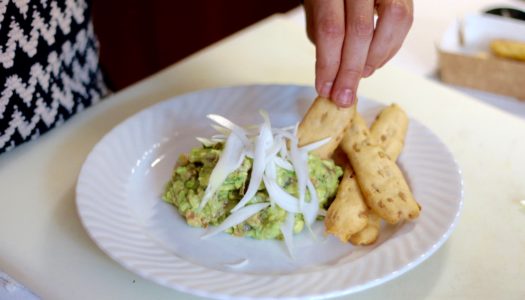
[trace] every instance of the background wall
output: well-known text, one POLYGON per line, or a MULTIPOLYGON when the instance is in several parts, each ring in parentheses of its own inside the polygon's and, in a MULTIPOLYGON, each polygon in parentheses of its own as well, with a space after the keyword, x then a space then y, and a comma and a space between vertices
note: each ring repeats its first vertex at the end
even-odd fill
POLYGON ((299 5, 299 0, 196 0, 180 1, 154 0, 150 1, 140 0, 115 0, 109 1, 93 0, 93 14, 94 26, 101 45, 101 63, 110 82, 112 89, 117 90, 156 72, 200 49, 205 47, 274 13, 285 12, 299 5))

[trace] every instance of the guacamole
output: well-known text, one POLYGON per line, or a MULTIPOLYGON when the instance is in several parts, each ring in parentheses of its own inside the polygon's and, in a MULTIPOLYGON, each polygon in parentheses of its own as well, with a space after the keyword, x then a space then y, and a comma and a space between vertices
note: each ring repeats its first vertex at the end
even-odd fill
MULTIPOLYGON (((215 226, 219 224, 228 216, 230 211, 239 201, 243 196, 249 182, 252 163, 251 158, 245 158, 240 167, 229 175, 222 185, 202 209, 199 207, 208 183, 209 176, 220 157, 223 145, 219 143, 210 147, 203 146, 192 149, 189 154, 180 156, 171 179, 167 184, 163 200, 175 206, 190 226, 199 227, 215 226)), ((259 239, 282 239, 280 226, 285 220, 288 212, 277 206, 270 206, 237 225, 226 230, 227 233, 237 236, 244 236, 259 239)), ((331 160, 323 160, 314 155, 309 155, 308 162, 310 178, 317 191, 320 207, 327 207, 335 196, 343 170, 331 160)), ((292 195, 298 197, 297 182, 295 172, 277 167, 277 184, 292 195)), ((269 197, 262 183, 255 196, 250 200, 249 204, 269 201, 269 197)), ((301 213, 295 215, 294 233, 302 231, 304 223, 301 213)), ((309 201, 308 192, 304 200, 309 201)))

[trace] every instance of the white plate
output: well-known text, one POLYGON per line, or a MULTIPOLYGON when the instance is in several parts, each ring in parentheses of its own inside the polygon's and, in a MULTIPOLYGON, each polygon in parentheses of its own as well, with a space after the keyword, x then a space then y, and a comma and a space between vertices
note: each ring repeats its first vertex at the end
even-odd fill
MULTIPOLYGON (((172 206, 162 202, 160 197, 179 154, 186 152, 197 145, 196 136, 208 136, 213 132, 205 116, 210 113, 221 114, 243 125, 259 123, 257 111, 261 109, 269 110, 273 126, 285 126, 295 124, 306 111, 315 95, 312 88, 299 86, 259 85, 207 90, 180 96, 153 106, 131 117, 108 133, 90 153, 80 173, 77 188, 77 204, 79 215, 90 236, 104 252, 128 269, 147 279, 178 290, 203 296, 226 299, 241 298, 323 298, 352 293, 381 284, 406 272, 427 258, 441 246, 455 227, 462 204, 462 179, 457 165, 444 144, 429 130, 415 120, 411 120, 404 149, 399 161, 416 198, 423 207, 421 216, 414 222, 401 226, 384 228, 378 241, 371 247, 357 247, 340 243, 336 238, 319 236, 315 241, 306 231, 295 238, 296 260, 289 258, 281 241, 261 241, 234 237, 224 234, 204 240, 199 238, 205 230, 188 227, 172 206), (234 266, 247 258, 248 263, 234 266)), ((360 99, 359 109, 367 120, 372 120, 382 105, 372 101, 360 99)), ((323 226, 320 221, 313 229, 320 234, 323 226)))

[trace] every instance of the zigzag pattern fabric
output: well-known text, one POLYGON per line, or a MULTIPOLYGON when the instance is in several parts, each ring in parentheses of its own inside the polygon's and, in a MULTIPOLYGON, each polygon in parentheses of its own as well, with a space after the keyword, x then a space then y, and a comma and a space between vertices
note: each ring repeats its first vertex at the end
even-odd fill
POLYGON ((108 91, 105 85, 98 61, 98 46, 91 21, 89 3, 83 0, 0 0, 0 154, 9 150, 22 143, 36 138, 40 135, 61 124, 75 114, 100 100, 108 91))

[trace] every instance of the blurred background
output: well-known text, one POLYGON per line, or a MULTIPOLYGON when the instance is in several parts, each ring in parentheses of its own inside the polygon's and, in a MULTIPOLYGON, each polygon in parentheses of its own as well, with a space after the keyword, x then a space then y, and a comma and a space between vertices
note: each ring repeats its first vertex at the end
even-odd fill
POLYGON ((100 60, 112 89, 116 91, 160 70, 209 45, 225 37, 275 13, 284 13, 300 5, 299 0, 271 0, 257 1, 235 0, 222 1, 208 0, 191 1, 141 0, 115 0, 109 1, 93 0, 93 22, 101 47, 100 60))

